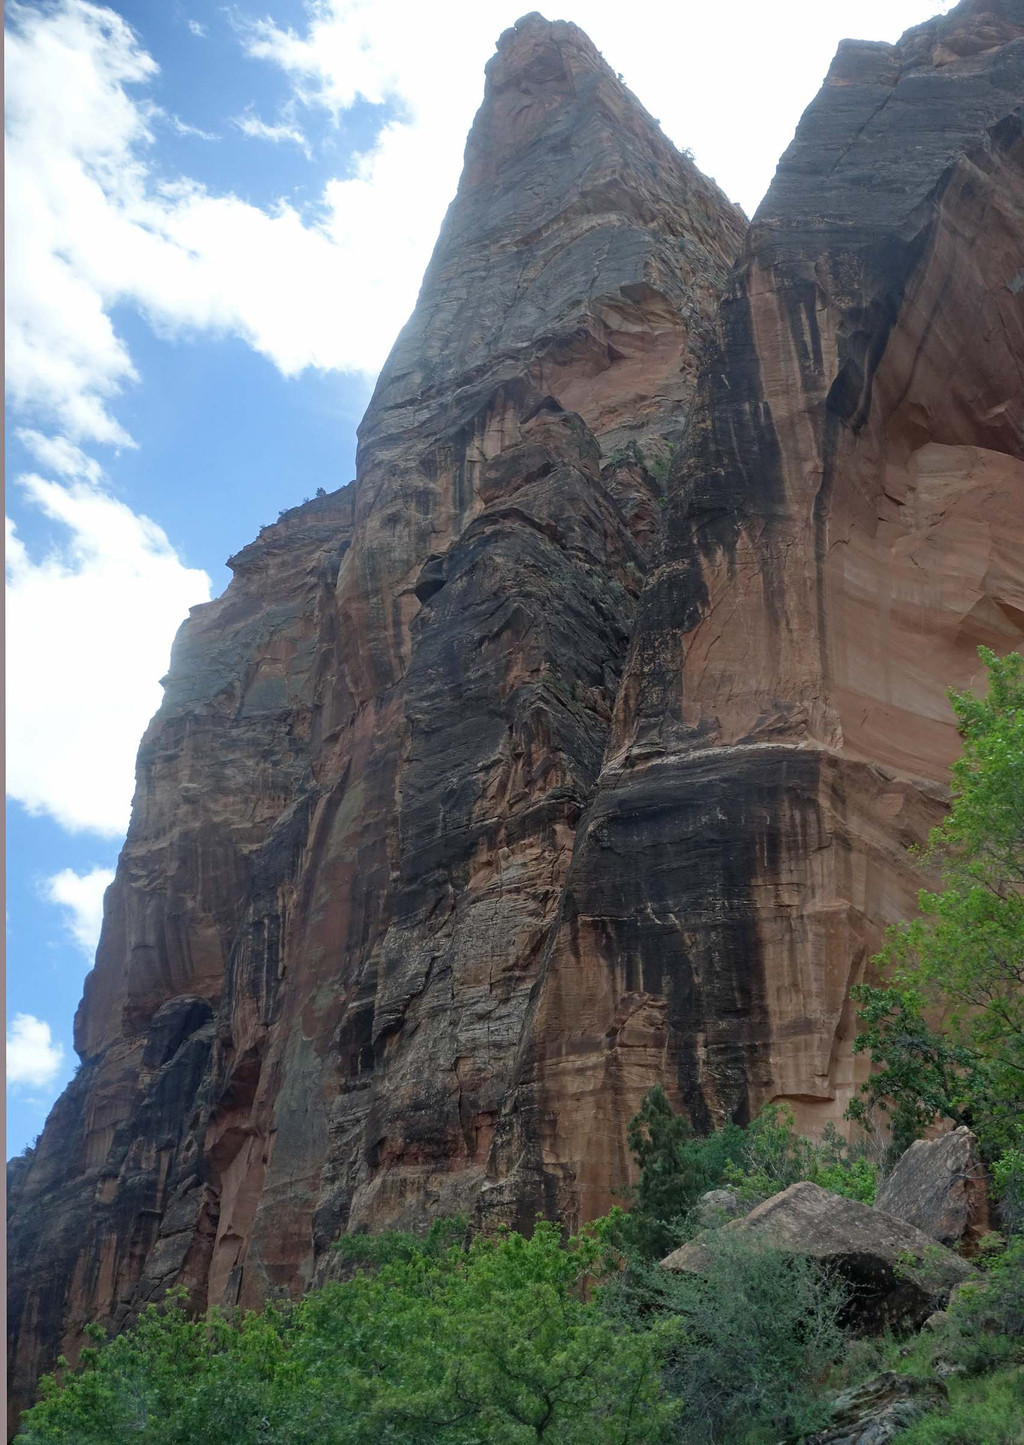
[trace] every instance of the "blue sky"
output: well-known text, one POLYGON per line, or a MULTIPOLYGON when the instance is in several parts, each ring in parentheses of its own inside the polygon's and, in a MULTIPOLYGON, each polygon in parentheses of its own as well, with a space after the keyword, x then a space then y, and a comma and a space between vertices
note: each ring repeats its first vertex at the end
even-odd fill
MULTIPOLYGON (((386 352, 409 312, 457 174, 494 40, 521 10, 500 0, 235 0, 127 0, 110 6, 78 0, 40 0, 7 7, 8 1020, 8 1154, 30 1142, 73 1069, 72 1021, 98 932, 103 887, 112 872, 128 821, 136 741, 157 705, 173 632, 188 610, 227 585, 226 560, 284 508, 353 477, 355 430, 386 352)), ((916 1, 734 0, 724 29, 721 8, 696 0, 571 0, 543 13, 579 22, 673 138, 751 214, 850 23, 863 38, 890 39, 947 4, 916 1)))

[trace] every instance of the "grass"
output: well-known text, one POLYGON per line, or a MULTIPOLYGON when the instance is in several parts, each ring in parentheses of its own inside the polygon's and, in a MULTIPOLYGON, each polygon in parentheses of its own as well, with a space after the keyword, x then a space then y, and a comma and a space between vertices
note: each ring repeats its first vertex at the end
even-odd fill
POLYGON ((950 1405, 948 1410, 932 1413, 895 1438, 894 1445, 1024 1445, 1024 1370, 1017 1368, 972 1378, 952 1378, 949 1382, 950 1405))

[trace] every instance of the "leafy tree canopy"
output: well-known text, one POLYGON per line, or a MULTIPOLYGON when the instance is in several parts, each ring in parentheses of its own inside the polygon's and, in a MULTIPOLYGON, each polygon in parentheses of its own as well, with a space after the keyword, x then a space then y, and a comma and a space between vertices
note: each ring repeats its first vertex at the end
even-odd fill
POLYGON ((863 1028, 854 1048, 869 1050, 879 1068, 850 1112, 865 1122, 876 1107, 890 1114, 896 1150, 902 1149, 938 1116, 973 1127, 991 1156, 1020 1142, 1024 1110, 1024 659, 1015 653, 1002 658, 981 648, 989 685, 985 697, 952 690, 949 695, 964 743, 952 773, 952 806, 946 819, 931 835, 924 860, 938 871, 944 887, 919 894, 920 917, 891 928, 878 960, 888 979, 884 987, 861 986, 856 991, 863 1028))
POLYGON ((346 1254, 359 1268, 353 1278, 311 1292, 295 1305, 276 1305, 231 1321, 215 1312, 206 1320, 187 1319, 179 1301, 164 1309, 148 1308, 135 1329, 85 1356, 82 1369, 44 1382, 43 1399, 25 1416, 18 1445, 63 1441, 79 1445, 239 1445, 263 1441, 281 1445, 421 1445, 513 1445, 541 1440, 558 1445, 623 1445, 659 1439, 661 1427, 678 1409, 661 1388, 666 1329, 622 1331, 585 1295, 602 1250, 592 1235, 564 1244, 556 1227, 539 1221, 531 1239, 516 1234, 463 1244, 464 1228, 436 1224, 424 1240, 399 1233, 345 1240, 346 1254))

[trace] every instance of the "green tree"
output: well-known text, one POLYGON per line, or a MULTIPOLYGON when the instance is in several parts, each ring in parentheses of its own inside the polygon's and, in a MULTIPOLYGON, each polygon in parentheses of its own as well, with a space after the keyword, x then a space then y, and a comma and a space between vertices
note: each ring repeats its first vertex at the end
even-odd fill
POLYGON ((932 832, 924 859, 940 873, 943 889, 919 893, 920 917, 892 928, 876 961, 888 976, 885 987, 862 986, 855 991, 863 1027, 854 1048, 869 1050, 878 1068, 850 1112, 863 1121, 876 1106, 891 1116, 895 1143, 904 1147, 936 1116, 972 1125, 991 1155, 1019 1141, 1024 1113, 1024 660, 1015 653, 1003 658, 981 648, 989 682, 986 696, 953 691, 949 694, 964 746, 952 772, 952 805, 946 820, 932 832))
POLYGON ((693 1207, 704 1192, 723 1184, 736 1189, 748 1207, 804 1178, 869 1204, 874 1199, 877 1170, 829 1126, 819 1144, 797 1134, 793 1113, 783 1105, 768 1105, 746 1129, 732 1123, 706 1135, 696 1135, 685 1118, 674 1111, 662 1085, 649 1090, 628 1126, 628 1141, 639 1171, 638 1181, 629 1193, 630 1209, 614 1209, 601 1227, 602 1237, 634 1267, 640 1262, 662 1259, 697 1228, 693 1207))
POLYGON ((674 1248, 685 1234, 687 1217, 698 1197, 721 1180, 730 1161, 738 1158, 743 1144, 743 1130, 732 1123, 709 1135, 697 1136, 686 1118, 674 1110, 662 1085, 656 1085, 647 1092, 636 1115, 628 1123, 627 1140, 640 1174, 630 1194, 630 1211, 615 1210, 606 1237, 627 1256, 650 1260, 662 1258, 674 1248))
POLYGON ((786 1105, 773 1104, 764 1107, 745 1132, 739 1163, 730 1162, 725 1171, 725 1182, 753 1203, 771 1196, 802 1180, 808 1180, 834 1192, 867 1203, 873 1203, 877 1181, 877 1167, 842 1138, 831 1121, 825 1128, 821 1140, 817 1143, 797 1133, 794 1115, 786 1105))
POLYGON ((80 1445, 195 1445, 246 1445, 269 1441, 277 1445, 417 1445, 427 1441, 440 1445, 624 1445, 655 1442, 677 1407, 663 1395, 660 1376, 668 1326, 621 1331, 587 1294, 603 1250, 593 1235, 563 1244, 555 1225, 539 1223, 532 1237, 477 1238, 467 1247, 454 1239, 451 1225, 436 1225, 425 1239, 393 1234, 345 1241, 354 1277, 311 1292, 293 1306, 274 1307, 231 1321, 215 1313, 201 1322, 187 1319, 178 1301, 165 1310, 149 1309, 134 1329, 87 1355, 81 1368, 46 1382, 42 1401, 24 1417, 19 1445, 64 1441, 80 1445))

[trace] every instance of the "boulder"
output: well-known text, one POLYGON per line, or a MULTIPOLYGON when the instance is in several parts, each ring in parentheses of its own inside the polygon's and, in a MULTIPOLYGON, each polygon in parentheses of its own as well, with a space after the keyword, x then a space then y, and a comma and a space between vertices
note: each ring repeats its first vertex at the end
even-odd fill
POLYGON ((705 1193, 698 1199, 694 1208, 695 1218, 700 1228, 713 1228, 743 1215, 746 1211, 735 1191, 728 1189, 713 1189, 705 1193))
MULTIPOLYGON (((722 1228, 749 1234, 781 1250, 806 1256, 840 1275, 851 1288, 846 1323, 864 1334, 896 1325, 918 1326, 946 1300, 954 1287, 975 1275, 971 1265, 907 1222, 803 1180, 787 1189, 722 1228)), ((704 1234, 670 1254, 661 1262, 669 1270, 703 1273, 710 1261, 704 1234)))
POLYGON ((832 1424, 806 1441, 804 1445, 886 1445, 930 1411, 946 1402, 946 1389, 939 1381, 918 1379, 886 1372, 860 1385, 844 1392, 834 1400, 832 1424))
POLYGON ((917 1141, 904 1153, 879 1191, 875 1207, 914 1226, 947 1247, 958 1247, 968 1256, 977 1253, 980 1238, 990 1229, 986 1174, 979 1155, 976 1136, 967 1128, 962 1126, 937 1138, 917 1141))

